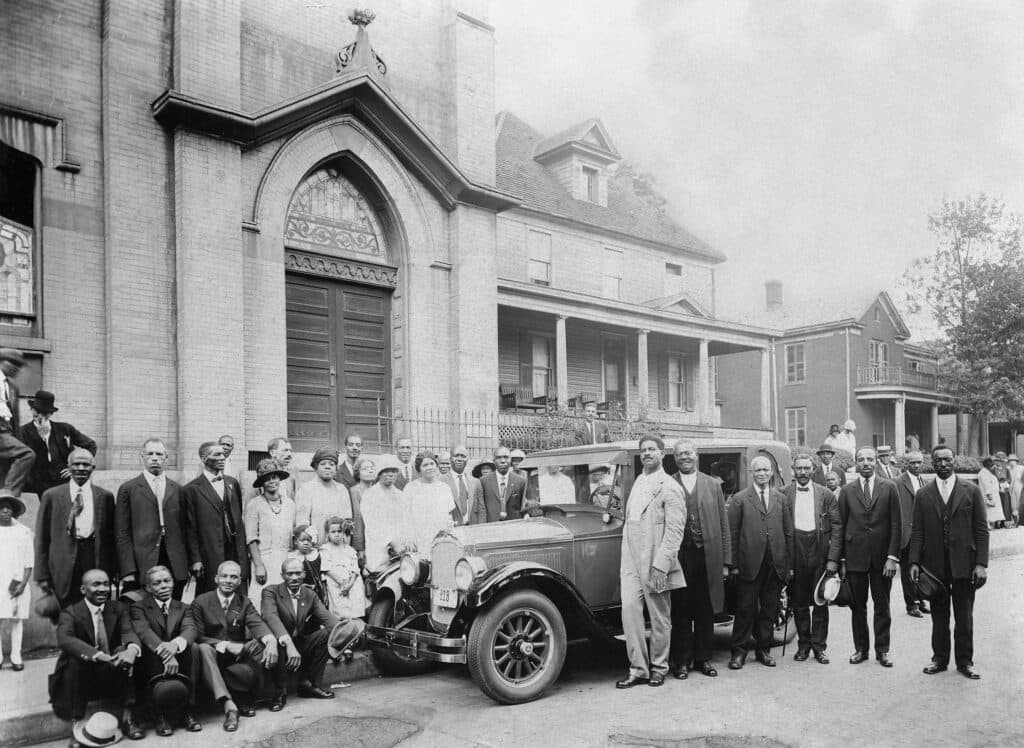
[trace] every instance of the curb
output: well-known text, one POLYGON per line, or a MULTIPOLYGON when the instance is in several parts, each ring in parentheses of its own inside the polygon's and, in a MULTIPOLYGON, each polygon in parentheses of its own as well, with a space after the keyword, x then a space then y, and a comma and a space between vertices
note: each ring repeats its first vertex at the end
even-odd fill
MULTIPOLYGON (((57 717, 47 703, 4 714, 0 724, 0 745, 10 747, 32 745, 71 737, 71 723, 57 717)), ((379 677, 381 672, 369 651, 360 651, 355 653, 351 662, 336 664, 328 662, 324 672, 324 681, 328 686, 342 682, 348 683, 379 677)), ((103 706, 101 702, 90 703, 90 711, 103 706)))

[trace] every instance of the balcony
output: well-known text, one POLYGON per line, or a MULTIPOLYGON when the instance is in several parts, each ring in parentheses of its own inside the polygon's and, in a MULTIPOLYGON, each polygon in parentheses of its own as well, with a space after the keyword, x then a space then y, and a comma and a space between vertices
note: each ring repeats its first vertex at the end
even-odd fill
POLYGON ((937 392, 949 392, 949 386, 945 379, 934 373, 925 372, 893 366, 858 365, 856 385, 860 387, 875 386, 905 388, 912 388, 937 392))

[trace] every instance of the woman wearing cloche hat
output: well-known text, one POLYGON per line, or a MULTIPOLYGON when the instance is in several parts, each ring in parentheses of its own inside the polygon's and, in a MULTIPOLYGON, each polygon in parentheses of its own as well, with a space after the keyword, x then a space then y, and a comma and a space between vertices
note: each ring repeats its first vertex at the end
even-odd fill
POLYGON ((282 583, 281 566, 291 547, 292 531, 295 524, 296 510, 295 503, 281 492, 281 482, 290 476, 287 472, 279 469, 273 459, 268 458, 260 461, 257 466, 257 476, 253 484, 260 492, 245 505, 244 522, 252 565, 252 571, 248 596, 259 609, 263 586, 282 583))

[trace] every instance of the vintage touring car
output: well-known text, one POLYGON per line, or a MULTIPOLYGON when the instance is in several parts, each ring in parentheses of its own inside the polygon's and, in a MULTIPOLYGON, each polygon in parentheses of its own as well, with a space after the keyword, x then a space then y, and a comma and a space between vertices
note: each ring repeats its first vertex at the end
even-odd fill
MULTIPOLYGON (((532 514, 523 519, 451 528, 438 534, 429 550, 405 555, 371 578, 372 602, 368 615, 367 640, 384 672, 401 676, 426 672, 438 663, 466 663, 479 690, 501 704, 522 703, 539 697, 559 677, 569 640, 587 638, 610 643, 621 631, 619 567, 624 505, 634 478, 641 469, 636 441, 553 449, 532 454, 520 465, 529 475, 527 498, 532 514), (556 464, 572 480, 576 503, 545 504, 538 472, 556 464), (591 466, 607 466, 602 480, 590 483, 591 466)), ((765 455, 774 467, 773 483, 780 488, 790 481, 790 450, 780 442, 699 440, 699 470, 720 477, 727 497, 746 486, 752 458, 765 455)), ((726 612, 716 620, 716 631, 729 631, 732 618, 726 612)), ((675 473, 670 440, 666 447, 665 469, 675 473)))

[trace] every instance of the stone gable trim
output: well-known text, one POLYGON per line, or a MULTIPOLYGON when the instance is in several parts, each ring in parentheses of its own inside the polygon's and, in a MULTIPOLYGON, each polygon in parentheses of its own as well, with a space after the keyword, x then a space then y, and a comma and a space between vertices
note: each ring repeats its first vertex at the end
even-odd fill
POLYGON ((397 288, 398 267, 379 265, 357 260, 324 256, 291 248, 285 248, 285 270, 336 280, 353 282, 391 289, 397 288))

